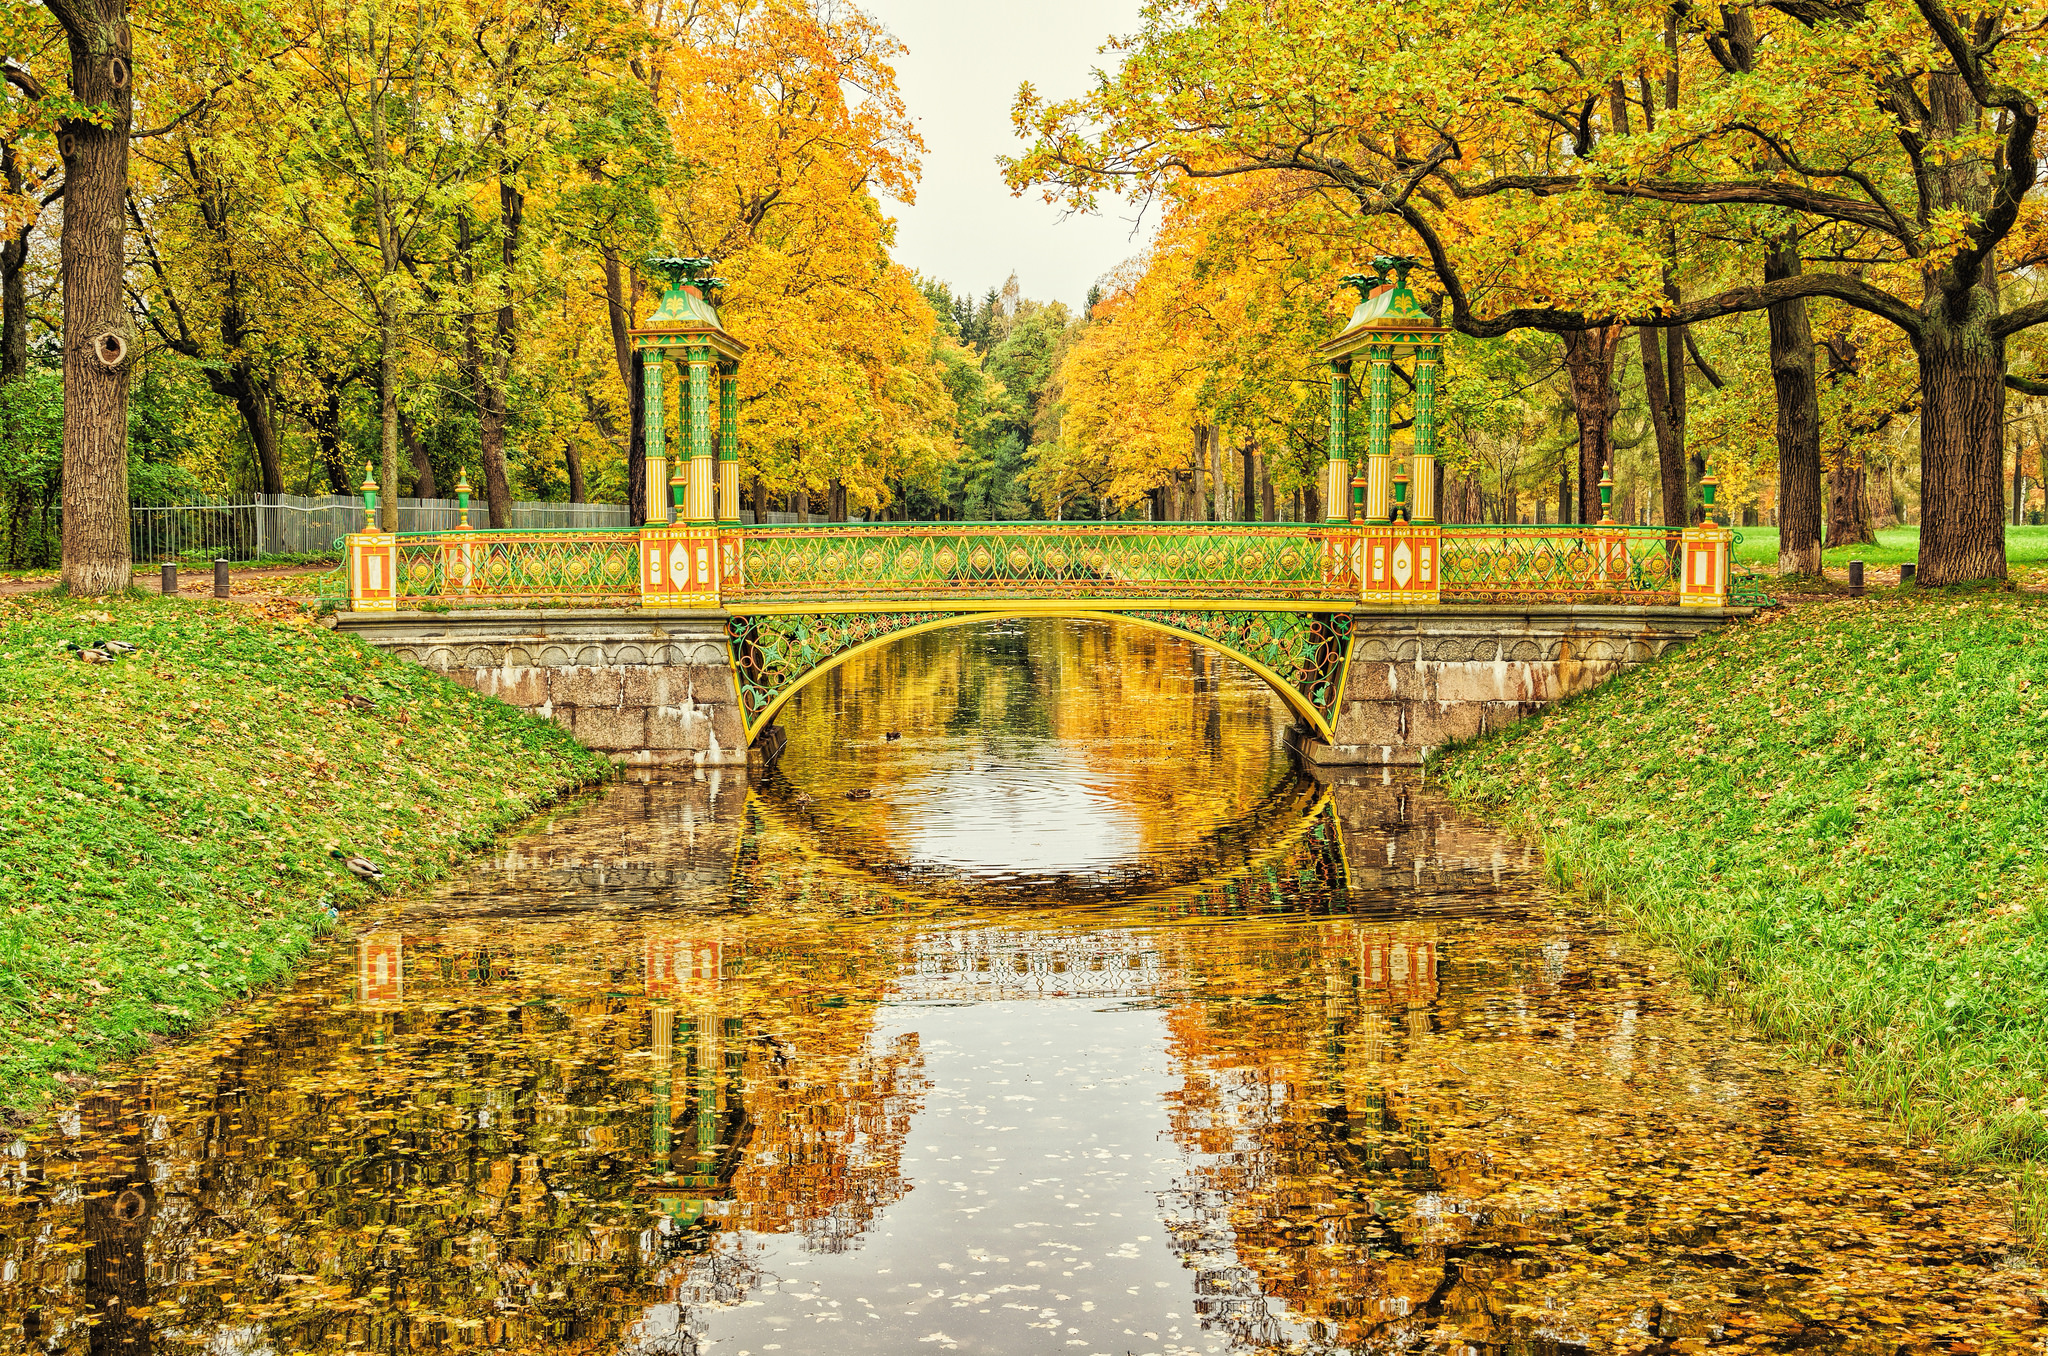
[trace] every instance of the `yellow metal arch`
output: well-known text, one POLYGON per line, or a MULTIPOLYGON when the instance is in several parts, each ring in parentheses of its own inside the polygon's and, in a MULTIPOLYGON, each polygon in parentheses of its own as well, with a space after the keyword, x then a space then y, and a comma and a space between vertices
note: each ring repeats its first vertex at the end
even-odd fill
MULTIPOLYGON (((916 634, 983 622, 1048 618, 1104 621, 1138 626, 1191 640, 1239 662, 1263 679, 1295 712, 1309 722, 1326 742, 1334 742, 1333 730, 1325 717, 1284 678, 1248 655, 1198 633, 1120 612, 1095 608, 1046 608, 1042 606, 1031 608, 1007 608, 958 614, 907 627, 850 647, 810 669, 774 698, 747 726, 746 739, 749 744, 766 728, 782 705, 818 677, 854 657, 916 634)), ((1345 635, 1344 658, 1333 681, 1341 694, 1348 671, 1352 637, 1345 635)), ((735 666, 735 686, 740 686, 735 652, 728 657, 735 666)))

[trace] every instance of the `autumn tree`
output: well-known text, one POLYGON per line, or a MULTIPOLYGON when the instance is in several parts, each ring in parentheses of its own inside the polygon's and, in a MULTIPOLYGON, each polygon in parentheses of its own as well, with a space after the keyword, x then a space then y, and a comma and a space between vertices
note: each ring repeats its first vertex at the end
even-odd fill
POLYGON ((2048 318, 2048 302, 2001 306, 1995 251, 2015 229, 2036 176, 2038 16, 2028 7, 1963 16, 1935 0, 1882 8, 1825 0, 1768 11, 1682 12, 1690 89, 1653 127, 1601 126, 1615 88, 1669 68, 1664 5, 1613 6, 1593 16, 1544 3, 1396 8, 1382 3, 1175 3, 1157 5, 1117 71, 1082 99, 1047 106, 1026 88, 1016 115, 1037 144, 1009 168, 1013 185, 1041 183, 1083 207, 1102 189, 1149 191, 1179 176, 1290 175, 1323 185, 1362 220, 1392 219, 1427 253, 1454 327, 1484 337, 1528 326, 1587 333, 1612 325, 1685 326, 1799 297, 1832 297, 1895 324, 1914 347, 1920 370, 1923 522, 1919 574, 1930 585, 2003 576, 2002 417, 2007 339, 2048 318), (1796 225, 1827 267, 1722 286, 1677 304, 1664 294, 1655 242, 1626 214, 1652 207, 1718 215, 1755 240, 1796 225), (1747 66, 1734 54, 1744 22, 1756 26, 1747 66))
POLYGON ((44 0, 46 9, 62 28, 69 59, 69 101, 55 128, 64 171, 63 224, 60 249, 64 307, 63 582, 75 594, 103 594, 129 587, 131 567, 127 495, 127 401, 135 344, 134 326, 125 306, 125 201, 134 101, 135 63, 127 0, 44 0))

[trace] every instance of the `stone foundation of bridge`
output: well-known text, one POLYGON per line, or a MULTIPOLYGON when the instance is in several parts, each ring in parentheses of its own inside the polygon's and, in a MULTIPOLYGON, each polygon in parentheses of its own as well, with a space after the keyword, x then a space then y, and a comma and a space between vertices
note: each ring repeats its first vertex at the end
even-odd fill
POLYGON ((1501 728, 1591 688, 1614 674, 1656 658, 1669 648, 1749 611, 1745 609, 1656 608, 1559 604, 1552 606, 1468 606, 1439 610, 1360 611, 1352 613, 1354 641, 1342 698, 1332 721, 1333 741, 1310 735, 1302 740, 1302 756, 1319 766, 1419 766, 1433 750, 1501 728))
MULTIPOLYGON (((563 725, 582 743, 630 767, 734 767, 748 764, 749 755, 723 610, 550 610, 498 609, 440 613, 338 613, 336 627, 476 690, 563 725)), ((1330 742, 1306 733, 1300 747, 1306 760, 1322 767, 1419 765, 1433 749, 1500 728, 1650 659, 1746 610, 1578 606, 1494 607, 1461 605, 1455 610, 1362 610, 1352 613, 1353 646, 1330 742)))
POLYGON ((727 614, 717 610, 549 610, 497 609, 442 613, 337 614, 337 628, 478 691, 565 726, 579 742, 629 766, 735 767, 747 765, 748 750, 726 635, 727 614))

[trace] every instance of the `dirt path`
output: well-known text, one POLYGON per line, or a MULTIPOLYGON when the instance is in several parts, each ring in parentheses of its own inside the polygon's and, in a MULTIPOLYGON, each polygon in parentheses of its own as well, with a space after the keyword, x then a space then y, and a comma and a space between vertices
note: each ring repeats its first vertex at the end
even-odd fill
MULTIPOLYGON (((311 598, 315 578, 333 572, 334 565, 304 565, 230 569, 230 601, 266 601, 279 598, 311 598)), ((179 569, 177 597, 186 598, 213 597, 213 574, 210 568, 179 569)), ((0 581, 0 596, 40 592, 54 588, 60 580, 56 571, 0 581)), ((161 568, 136 569, 133 584, 144 593, 162 594, 161 568)))

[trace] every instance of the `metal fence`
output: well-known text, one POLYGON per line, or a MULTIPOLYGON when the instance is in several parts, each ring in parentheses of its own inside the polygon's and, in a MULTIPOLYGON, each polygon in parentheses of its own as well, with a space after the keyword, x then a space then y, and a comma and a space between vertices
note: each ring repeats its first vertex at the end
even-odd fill
MULTIPOLYGON (((195 557, 246 560, 260 556, 313 554, 330 551, 336 539, 363 525, 363 509, 360 499, 338 496, 261 495, 247 502, 131 507, 131 549, 137 563, 195 557)), ((514 501, 509 528, 582 530, 633 526, 625 505, 514 501)), ((401 498, 396 502, 399 532, 446 531, 456 527, 460 517, 456 500, 401 498)), ((478 498, 471 498, 469 524, 480 529, 493 527, 487 506, 478 498)))

